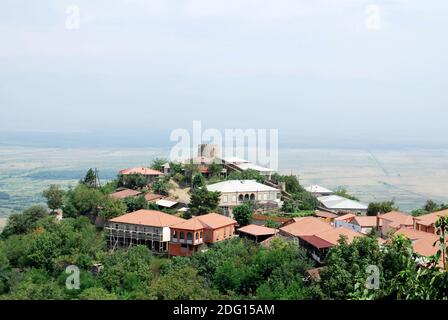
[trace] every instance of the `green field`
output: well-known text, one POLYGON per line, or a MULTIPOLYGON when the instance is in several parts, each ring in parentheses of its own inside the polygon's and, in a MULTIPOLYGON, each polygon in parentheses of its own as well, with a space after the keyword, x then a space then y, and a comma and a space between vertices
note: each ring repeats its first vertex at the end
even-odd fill
MULTIPOLYGON (((394 199, 402 210, 408 211, 420 206, 429 198, 439 201, 448 201, 448 150, 431 150, 415 149, 393 150, 317 149, 284 149, 279 151, 279 171, 284 174, 298 174, 302 184, 319 184, 331 188, 346 186, 350 192, 366 202, 389 199, 394 199)), ((148 165, 154 157, 166 157, 169 153, 169 149, 75 149, 12 147, 0 147, 0 217, 5 217, 14 212, 18 212, 29 205, 43 203, 41 191, 53 182, 67 187, 76 183, 89 168, 99 168, 102 181, 113 178, 119 170, 126 167, 148 165)))

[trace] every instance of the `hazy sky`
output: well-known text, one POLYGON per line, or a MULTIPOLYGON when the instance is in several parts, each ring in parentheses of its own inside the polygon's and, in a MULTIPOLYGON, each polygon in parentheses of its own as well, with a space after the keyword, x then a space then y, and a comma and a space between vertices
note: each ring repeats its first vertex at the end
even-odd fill
POLYGON ((193 120, 201 120, 204 127, 229 128, 279 128, 280 139, 290 142, 355 141, 361 142, 394 141, 444 143, 448 134, 448 40, 448 0, 420 0, 218 0, 38 0, 1 0, 0 5, 0 135, 11 131, 119 133, 168 141, 170 130, 180 127, 190 129, 193 120), (79 8, 79 29, 76 29, 76 12, 79 8))

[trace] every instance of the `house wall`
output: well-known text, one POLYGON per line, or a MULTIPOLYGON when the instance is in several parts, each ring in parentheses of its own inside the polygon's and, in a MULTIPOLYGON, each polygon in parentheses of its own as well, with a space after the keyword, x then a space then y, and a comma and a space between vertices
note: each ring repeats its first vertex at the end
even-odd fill
POLYGON ((436 232, 434 225, 427 226, 419 224, 417 221, 416 224, 415 229, 421 231, 430 233, 435 234, 436 232))
POLYGON ((243 203, 248 200, 257 201, 274 201, 279 198, 280 192, 276 190, 274 191, 268 191, 256 192, 258 191, 250 192, 245 192, 241 193, 237 192, 222 193, 220 199, 219 206, 234 206, 239 205, 243 203), (244 198, 240 200, 240 194, 244 198))
POLYGON ((131 224, 119 223, 109 222, 108 221, 107 226, 114 229, 123 229, 129 231, 136 231, 153 233, 153 234, 162 236, 162 241, 169 241, 170 239, 169 231, 169 227, 161 228, 163 227, 148 226, 144 226, 131 224), (168 231, 164 230, 167 229, 168 231))
POLYGON ((218 242, 232 238, 235 232, 235 228, 234 225, 230 225, 220 228, 211 230, 209 236, 210 236, 209 241, 205 240, 207 242, 214 243, 218 242))

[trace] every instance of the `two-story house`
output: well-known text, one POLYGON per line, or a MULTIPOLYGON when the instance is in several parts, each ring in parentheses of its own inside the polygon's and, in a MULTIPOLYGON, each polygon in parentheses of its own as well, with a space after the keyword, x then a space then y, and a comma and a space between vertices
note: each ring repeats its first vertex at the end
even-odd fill
POLYGON ((106 223, 105 230, 108 234, 108 245, 110 249, 121 248, 127 248, 133 245, 145 245, 155 253, 167 253, 171 234, 170 227, 183 222, 187 220, 159 211, 143 209, 111 219, 106 223))
POLYGON ((255 208, 265 206, 270 208, 274 207, 278 208, 280 203, 280 198, 281 194, 280 190, 255 181, 256 180, 228 180, 206 186, 209 191, 219 191, 221 194, 219 205, 220 210, 226 215, 232 217, 232 211, 234 207, 249 201, 252 202, 255 208))
POLYGON ((234 236, 236 221, 228 217, 214 213, 204 215, 195 217, 178 224, 171 226, 171 240, 169 246, 169 256, 189 256, 198 251, 203 244, 212 244, 232 238, 234 236))

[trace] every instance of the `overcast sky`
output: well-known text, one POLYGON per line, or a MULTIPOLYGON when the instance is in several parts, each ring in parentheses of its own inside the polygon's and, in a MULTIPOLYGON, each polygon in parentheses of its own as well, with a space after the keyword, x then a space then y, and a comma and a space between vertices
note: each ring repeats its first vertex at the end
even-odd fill
POLYGON ((430 143, 446 142, 448 133, 448 40, 448 1, 392 0, 387 1, 339 0, 86 0, 1 0, 0 5, 0 132, 90 132, 95 133, 120 132, 169 141, 169 132, 176 128, 191 128, 193 120, 201 120, 205 128, 279 128, 280 139, 286 141, 356 141, 361 142, 384 141, 430 143), (76 12, 79 8, 80 17, 77 29, 76 12))

